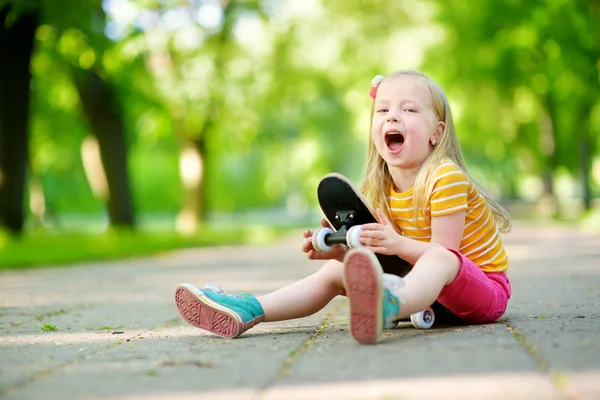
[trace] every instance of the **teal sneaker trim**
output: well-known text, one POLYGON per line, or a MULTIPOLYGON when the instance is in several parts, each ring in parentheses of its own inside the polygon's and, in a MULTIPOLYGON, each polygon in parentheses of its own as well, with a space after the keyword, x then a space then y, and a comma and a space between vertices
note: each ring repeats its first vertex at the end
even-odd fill
POLYGON ((203 291, 204 295, 216 303, 231 310, 239 315, 243 323, 247 323, 254 319, 264 315, 264 310, 254 295, 250 294, 229 295, 225 295, 209 291, 203 291))
POLYGON ((400 310, 400 299, 396 296, 392 294, 390 290, 386 288, 384 291, 383 300, 383 318, 384 328, 394 328, 397 324, 398 317, 400 310))
POLYGON ((400 303, 404 303, 400 297, 395 294, 405 284, 402 278, 396 275, 384 273, 383 275, 384 289, 385 287, 384 296, 384 304, 383 311, 384 329, 392 329, 397 327, 399 321, 398 317, 400 310, 400 303))
POLYGON ((191 284, 182 284, 177 287, 175 294, 175 303, 178 312, 183 319, 192 325, 211 332, 225 338, 231 338, 236 337, 264 320, 264 310, 256 298, 250 294, 244 294, 237 296, 230 296, 201 290, 191 284))

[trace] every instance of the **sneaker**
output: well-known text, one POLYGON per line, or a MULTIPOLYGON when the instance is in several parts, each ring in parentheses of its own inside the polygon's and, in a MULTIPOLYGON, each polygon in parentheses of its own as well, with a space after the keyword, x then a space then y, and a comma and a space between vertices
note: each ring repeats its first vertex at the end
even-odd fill
POLYGON ((397 292, 397 290, 404 285, 403 279, 398 275, 384 273, 383 275, 386 298, 386 303, 384 303, 384 329, 391 329, 396 328, 400 321, 398 317, 399 311, 399 303, 404 303, 402 299, 392 294, 397 292))
POLYGON ((385 326, 391 326, 398 318, 400 299, 389 290, 400 283, 393 277, 384 278, 384 273, 374 253, 365 249, 353 249, 345 256, 343 277, 347 296, 350 302, 350 328, 353 339, 362 344, 373 344, 377 342, 385 326), (388 280, 391 283, 385 284, 388 280))
POLYGON ((175 300, 177 311, 184 320, 192 325, 206 330, 225 338, 232 338, 236 337, 264 320, 264 311, 257 299, 252 294, 228 295, 219 293, 209 290, 202 290, 190 284, 182 284, 177 287, 175 294, 175 300))

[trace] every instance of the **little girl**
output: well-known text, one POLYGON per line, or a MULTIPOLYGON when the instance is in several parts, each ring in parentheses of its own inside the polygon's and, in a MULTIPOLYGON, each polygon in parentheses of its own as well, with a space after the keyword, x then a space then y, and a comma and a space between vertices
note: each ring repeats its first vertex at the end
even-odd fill
POLYGON ((376 211, 379 223, 364 225, 360 237, 363 248, 349 250, 339 244, 331 253, 319 253, 312 247, 312 231, 305 231, 302 249, 310 259, 329 259, 318 272, 270 294, 258 297, 248 294, 233 296, 184 284, 177 288, 175 296, 177 311, 189 323, 224 337, 235 337, 262 321, 278 321, 308 316, 320 310, 337 295, 346 295, 349 299, 350 313, 350 331, 356 341, 365 344, 375 343, 389 323, 425 309, 437 300, 465 323, 486 323, 496 321, 505 311, 512 291, 505 272, 509 263, 499 232, 511 229, 508 213, 484 191, 467 173, 460 149, 448 101, 442 89, 425 75, 412 71, 399 71, 384 77, 379 75, 373 80, 370 95, 373 99, 372 122, 366 172, 361 190, 376 211), (396 254, 413 265, 402 285, 386 276, 373 253, 396 254))

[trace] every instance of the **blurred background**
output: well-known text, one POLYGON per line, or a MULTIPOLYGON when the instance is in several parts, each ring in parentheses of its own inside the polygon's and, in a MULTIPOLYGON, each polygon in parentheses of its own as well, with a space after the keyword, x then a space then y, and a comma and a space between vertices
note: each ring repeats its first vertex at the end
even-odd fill
POLYGON ((450 99, 466 161, 472 175, 506 205, 515 218, 548 218, 600 229, 600 1, 540 0, 526 2, 511 0, 449 2, 438 0, 412 2, 369 0, 0 0, 0 269, 142 254, 169 249, 210 244, 270 241, 290 229, 318 227, 317 183, 325 174, 336 170, 358 183, 363 170, 369 133, 370 83, 373 76, 407 68, 421 70, 441 84, 450 99))

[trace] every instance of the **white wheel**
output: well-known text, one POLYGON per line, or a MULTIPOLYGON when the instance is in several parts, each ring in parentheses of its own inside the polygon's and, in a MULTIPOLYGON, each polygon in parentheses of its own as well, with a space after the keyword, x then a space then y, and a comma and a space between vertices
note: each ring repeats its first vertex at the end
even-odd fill
POLYGON ((357 248, 364 247, 364 246, 360 241, 360 235, 362 231, 362 227, 359 225, 355 225, 350 228, 347 233, 346 238, 347 243, 350 248, 357 248))
POLYGON ((312 242, 314 249, 322 253, 332 252, 334 246, 330 246, 325 243, 325 237, 330 234, 332 234, 335 232, 329 228, 320 228, 313 233, 312 238, 312 242))
POLYGON ((415 313, 411 315, 411 322, 415 328, 420 329, 429 329, 433 326, 435 319, 435 315, 431 307, 430 307, 425 310, 415 313))

